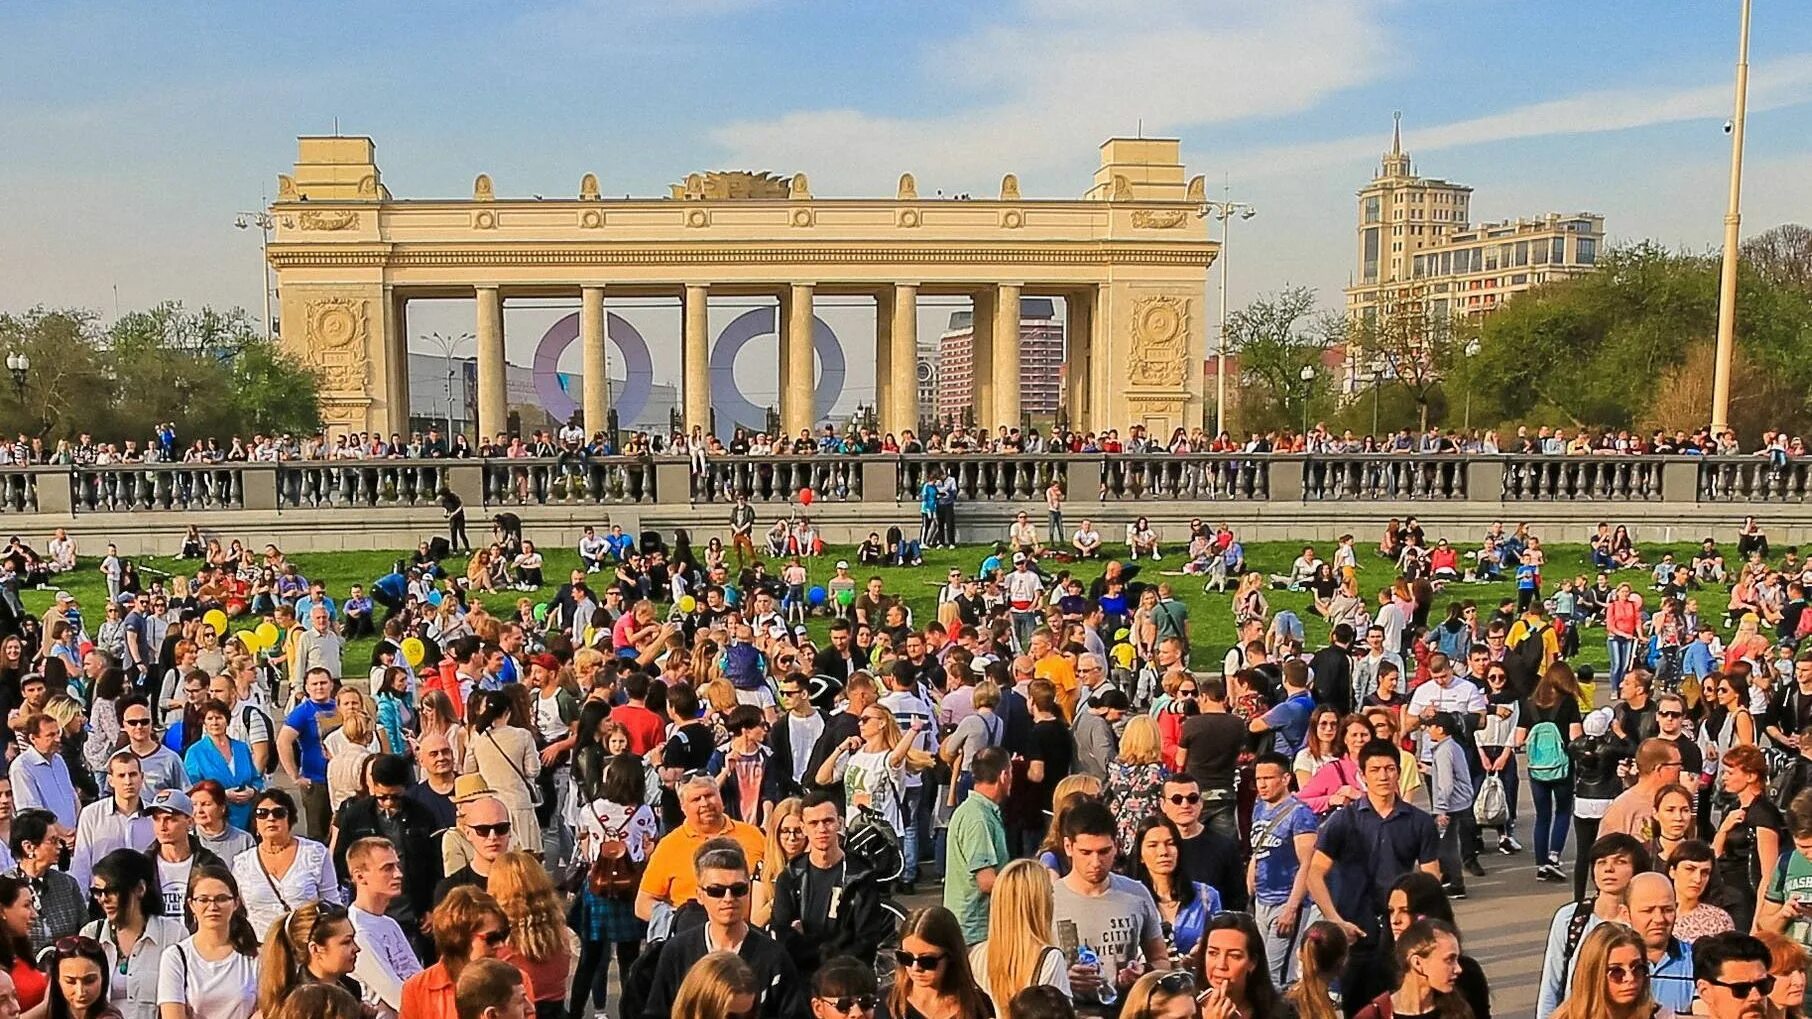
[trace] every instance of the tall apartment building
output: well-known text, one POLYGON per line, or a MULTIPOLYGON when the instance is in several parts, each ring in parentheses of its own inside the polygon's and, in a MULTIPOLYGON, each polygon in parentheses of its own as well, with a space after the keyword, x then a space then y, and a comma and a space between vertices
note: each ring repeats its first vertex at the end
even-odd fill
POLYGON ((1348 312, 1355 318, 1372 318, 1401 299, 1419 299, 1431 313, 1481 314, 1496 308, 1511 295, 1539 284, 1592 270, 1604 236, 1602 215, 1549 213, 1532 218, 1473 224, 1470 219, 1471 186, 1416 175, 1410 158, 1401 147, 1400 118, 1377 176, 1358 192, 1357 273, 1345 292, 1348 312))
MULTIPOLYGON (((1050 298, 1028 297, 1021 299, 1020 346, 1021 413, 1034 418, 1054 417, 1061 403, 1064 360, 1064 323, 1050 298)), ((920 405, 935 406, 937 420, 963 421, 965 411, 974 411, 973 377, 973 317, 971 311, 952 312, 947 329, 938 338, 935 377, 935 399, 920 405)))

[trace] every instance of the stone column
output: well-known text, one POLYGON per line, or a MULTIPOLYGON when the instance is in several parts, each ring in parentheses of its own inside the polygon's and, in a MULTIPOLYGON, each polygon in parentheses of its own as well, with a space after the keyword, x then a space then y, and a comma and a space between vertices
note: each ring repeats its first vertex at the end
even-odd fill
POLYGON ((498 285, 477 286, 476 348, 477 352, 477 430, 480 438, 487 436, 502 436, 507 428, 507 389, 502 296, 498 285))
POLYGON ((882 433, 893 430, 893 381, 895 370, 893 343, 893 310, 896 302, 894 290, 888 289, 876 294, 875 363, 875 380, 874 397, 877 426, 882 433))
POLYGON ((688 437, 695 428, 708 433, 711 426, 711 403, 709 370, 708 285, 687 283, 684 290, 683 328, 684 332, 683 361, 683 391, 682 396, 684 423, 688 437))
POLYGON ((1021 421, 1020 380, 1021 341, 1020 332, 1021 309, 1020 298, 1021 286, 1016 283, 999 284, 995 303, 994 348, 992 371, 994 397, 992 425, 1018 428, 1021 421))
POLYGON ((598 285, 581 288, 580 333, 583 381, 582 404, 584 427, 588 437, 608 428, 609 394, 606 342, 606 321, 604 305, 604 289, 598 285))
POLYGON ((802 430, 810 429, 815 421, 814 395, 815 385, 815 361, 813 343, 813 283, 791 283, 788 294, 786 325, 783 335, 782 359, 784 367, 780 412, 783 430, 790 437, 797 437, 802 430))
POLYGON ((889 336, 892 353, 892 374, 886 385, 890 393, 889 416, 883 423, 884 430, 892 431, 897 439, 904 430, 917 430, 919 417, 917 368, 918 328, 918 283, 900 283, 895 286, 892 297, 892 320, 889 336))
POLYGON ((993 368, 995 348, 994 339, 996 291, 991 288, 975 293, 972 298, 971 396, 977 430, 989 435, 994 434, 994 377, 993 368))
POLYGON ((1093 287, 1068 294, 1066 301, 1067 387, 1065 398, 1070 428, 1086 432, 1093 425, 1089 418, 1093 364, 1091 354, 1094 337, 1093 321, 1097 290, 1093 287))

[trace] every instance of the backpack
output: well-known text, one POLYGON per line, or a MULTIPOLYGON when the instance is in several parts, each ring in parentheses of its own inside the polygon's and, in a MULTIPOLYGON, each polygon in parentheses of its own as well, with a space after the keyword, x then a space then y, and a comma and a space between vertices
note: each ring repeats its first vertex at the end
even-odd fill
POLYGON ((745 642, 737 642, 728 646, 724 653, 724 674, 737 690, 758 690, 766 687, 760 668, 761 653, 753 645, 745 642))
POLYGON ((1507 651, 1503 660, 1509 685, 1522 696, 1527 697, 1532 693, 1542 669, 1543 659, 1545 655, 1545 636, 1550 627, 1545 625, 1529 629, 1521 641, 1507 651))
POLYGON ((251 743, 251 737, 255 731, 252 724, 254 715, 263 716, 266 724, 265 732, 270 736, 272 748, 263 771, 267 776, 276 772, 278 755, 275 748, 276 728, 270 717, 253 704, 247 703, 242 714, 242 724, 246 732, 248 748, 251 743))
POLYGON ((1570 983, 1572 972, 1572 960, 1582 940, 1595 908, 1596 898, 1591 896, 1575 904, 1573 913, 1568 922, 1561 963, 1563 989, 1570 983))
POLYGON ((1543 720, 1536 723, 1530 730, 1526 744, 1529 772, 1532 779, 1551 782, 1564 780, 1570 776, 1570 760, 1563 735, 1553 720, 1543 720))
MULTIPOLYGON (((592 894, 619 901, 633 899, 639 887, 643 866, 632 859, 626 840, 626 830, 613 833, 607 830, 596 857, 588 869, 586 879, 587 887, 592 894)), ((603 819, 599 816, 599 825, 603 827, 603 819)))

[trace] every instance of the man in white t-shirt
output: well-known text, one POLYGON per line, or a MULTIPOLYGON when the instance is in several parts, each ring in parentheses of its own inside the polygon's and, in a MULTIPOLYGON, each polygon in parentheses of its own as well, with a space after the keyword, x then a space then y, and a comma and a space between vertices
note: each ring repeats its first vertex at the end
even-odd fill
POLYGON ((577 550, 587 573, 594 573, 600 570, 608 553, 608 545, 604 538, 598 535, 593 526, 586 525, 577 546, 577 550))
POLYGON ((58 527, 46 547, 47 557, 45 564, 48 571, 53 574, 72 570, 76 567, 77 553, 77 545, 64 528, 58 527))
POLYGON ((1429 681, 1424 683, 1413 692, 1405 715, 1406 733, 1417 733, 1419 760, 1428 764, 1432 759, 1432 741, 1421 727, 1440 713, 1451 713, 1458 720, 1458 731, 1452 733, 1470 752, 1473 734, 1481 725, 1488 702, 1483 689, 1469 680, 1458 677, 1446 655, 1436 652, 1428 657, 1429 681))
POLYGON ((1003 578, 1002 584, 1011 612, 1015 650, 1023 651, 1031 633, 1040 623, 1044 586, 1042 579, 1031 568, 1031 560, 1024 552, 1015 552, 1013 558, 1014 569, 1003 578))
POLYGON ((1090 520, 1084 519, 1073 537, 1072 545, 1079 557, 1087 559, 1099 558, 1103 540, 1101 535, 1090 520))
POLYGON ((1404 650, 1403 637, 1409 622, 1408 616, 1393 598, 1391 589, 1386 588, 1381 591, 1379 596, 1380 608, 1375 618, 1375 625, 1381 627, 1384 633, 1385 649, 1399 654, 1404 650))
POLYGON ((193 803, 181 789, 168 788, 159 791, 145 806, 144 811, 151 816, 155 840, 148 854, 152 860, 157 885, 161 890, 167 916, 182 916, 188 893, 189 878, 195 866, 225 866, 217 855, 202 847, 193 832, 193 803))
POLYGON ((399 923, 385 912, 403 894, 403 872, 396 848, 386 839, 371 837, 357 840, 347 851, 346 862, 354 890, 354 900, 348 912, 359 951, 352 975, 363 985, 367 992, 393 1011, 401 1012, 402 982, 424 969, 399 923))
MULTIPOLYGON (((537 694, 532 699, 534 725, 543 768, 553 772, 552 785, 557 797, 555 817, 568 817, 568 800, 572 794, 570 751, 577 743, 578 707, 577 699, 560 685, 560 662, 556 656, 543 652, 530 658, 529 679, 537 694)), ((546 859, 565 859, 571 834, 565 825, 547 825, 543 835, 549 842, 546 859)))

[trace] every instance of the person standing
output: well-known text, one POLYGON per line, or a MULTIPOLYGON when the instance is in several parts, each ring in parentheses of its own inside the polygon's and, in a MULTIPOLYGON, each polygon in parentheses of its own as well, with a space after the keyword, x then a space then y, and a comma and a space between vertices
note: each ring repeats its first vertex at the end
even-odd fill
POLYGON ((1112 872, 1118 851, 1116 818, 1102 803, 1086 800, 1066 812, 1062 831, 1064 851, 1072 869, 1054 885, 1053 920, 1059 928, 1075 927, 1078 945, 1090 948, 1099 960, 1096 964, 1072 963, 1068 976, 1077 1001, 1100 1001, 1106 994, 1103 984, 1123 994, 1145 971, 1169 968, 1169 952, 1156 902, 1141 882, 1112 872))
POLYGON ((62 724, 49 715, 37 714, 28 719, 24 732, 28 745, 12 762, 10 773, 16 808, 21 811, 32 808, 44 809, 67 829, 73 831, 79 823, 80 806, 68 764, 62 752, 63 746, 62 724))
POLYGON ((115 850, 124 848, 141 849, 153 840, 151 820, 142 813, 144 805, 142 797, 143 777, 136 757, 124 750, 114 754, 108 761, 108 783, 111 795, 82 809, 76 829, 74 848, 68 872, 80 888, 88 888, 95 862, 115 850))
POLYGON ((48 810, 29 807, 18 812, 13 821, 10 846, 17 865, 9 873, 29 887, 36 907, 28 926, 33 955, 41 952, 60 938, 77 933, 87 918, 87 897, 72 877, 57 868, 62 851, 71 834, 48 810))
POLYGON ((753 544, 752 533, 756 518, 755 511, 749 504, 747 493, 739 491, 729 517, 733 548, 738 570, 742 569, 748 560, 759 558, 753 544))
POLYGON ((1251 853, 1246 870, 1246 885, 1254 903, 1254 918, 1264 939, 1267 959, 1273 983, 1281 988, 1292 982, 1301 966, 1295 949, 1304 926, 1308 868, 1316 848, 1318 816, 1290 792, 1291 765, 1281 754, 1271 753, 1258 758, 1254 766, 1257 799, 1252 816, 1251 853))
POLYGON ((202 846, 193 829, 194 804, 182 790, 169 789, 160 791, 145 805, 145 811, 151 817, 155 840, 145 851, 153 866, 153 885, 161 890, 166 914, 181 915, 183 903, 187 895, 190 876, 198 868, 225 865, 217 855, 202 846))
POLYGON ((1012 771, 1010 755, 999 746, 988 746, 976 752, 969 764, 973 785, 967 798, 953 812, 947 832, 947 861, 942 902, 959 921, 967 944, 974 945, 987 939, 990 897, 998 873, 1011 859, 1001 807, 1011 793, 1012 771))
POLYGON ((327 784, 327 761, 323 741, 341 723, 335 698, 340 682, 324 667, 313 667, 304 674, 304 700, 289 712, 278 735, 277 746, 281 766, 299 791, 303 816, 299 821, 304 833, 316 842, 326 839, 331 817, 327 784))
POLYGON ((1247 724, 1228 710, 1226 682, 1220 677, 1209 676, 1196 680, 1199 713, 1184 720, 1179 743, 1179 770, 1192 775, 1200 787, 1204 802, 1204 825, 1229 839, 1239 838, 1235 778, 1239 756, 1247 740, 1247 724))
POLYGON ((1768 1013, 1767 995, 1775 980, 1770 973, 1772 958, 1766 944, 1751 934, 1736 932, 1726 932, 1701 939, 1693 944, 1693 972, 1697 1005, 1693 1014, 1716 1019, 1760 1019, 1768 1013))
POLYGON ((773 1019, 801 1015, 805 1011, 799 973, 785 951, 767 934, 750 926, 750 870, 744 850, 735 839, 717 838, 702 845, 692 864, 706 922, 669 938, 656 960, 642 1015, 663 1016, 673 1014, 673 1006, 688 972, 715 949, 736 953, 755 975, 756 996, 750 1013, 773 1019))
POLYGON ((400 1011, 403 983, 424 968, 402 926, 390 914, 392 904, 404 895, 404 870, 396 847, 382 837, 357 838, 344 853, 355 897, 348 911, 359 953, 352 975, 379 1000, 392 1009, 400 1011))
POLYGON ((1440 839, 1439 854, 1445 885, 1450 898, 1465 898, 1464 873, 1482 876, 1486 873, 1474 857, 1462 866, 1461 857, 1467 853, 1476 835, 1476 824, 1473 812, 1474 789, 1468 764, 1468 755, 1454 736, 1460 724, 1451 713, 1438 712, 1426 721, 1430 741, 1431 769, 1430 776, 1431 802, 1440 839))
POLYGON ((1633 876, 1649 869, 1651 862, 1648 852, 1635 837, 1620 833, 1605 836, 1592 843, 1584 863, 1598 894, 1592 898, 1580 896, 1576 902, 1561 906, 1551 920, 1542 964, 1536 1016, 1550 1016, 1567 995, 1574 975, 1574 962, 1581 940, 1601 923, 1625 921, 1627 896, 1633 876))

